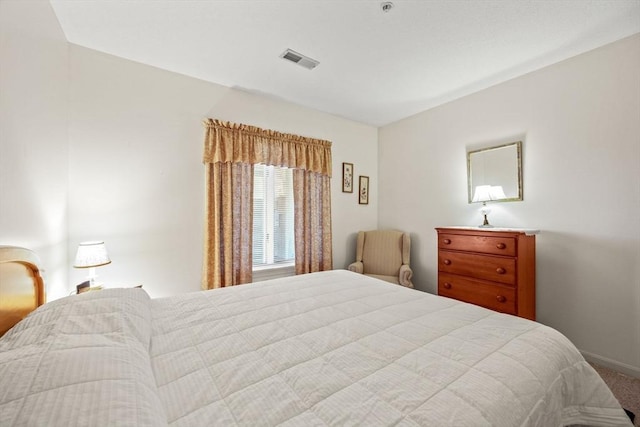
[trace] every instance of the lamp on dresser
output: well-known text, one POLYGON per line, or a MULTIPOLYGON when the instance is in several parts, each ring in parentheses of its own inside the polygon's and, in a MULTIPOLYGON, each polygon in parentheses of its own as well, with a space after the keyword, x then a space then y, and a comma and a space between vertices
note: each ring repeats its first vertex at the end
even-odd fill
POLYGON ((97 267, 106 265, 111 263, 106 247, 103 241, 80 242, 76 255, 73 267, 76 268, 89 268, 89 273, 88 277, 91 287, 94 287, 96 277, 97 277, 95 269, 97 267))
POLYGON ((482 207, 480 211, 484 218, 484 223, 478 227, 494 227, 488 222, 487 215, 491 210, 487 207, 486 202, 489 201, 494 201, 503 199, 507 198, 503 190, 502 186, 480 185, 475 188, 474 197, 473 195, 472 203, 481 202, 483 203, 482 207))

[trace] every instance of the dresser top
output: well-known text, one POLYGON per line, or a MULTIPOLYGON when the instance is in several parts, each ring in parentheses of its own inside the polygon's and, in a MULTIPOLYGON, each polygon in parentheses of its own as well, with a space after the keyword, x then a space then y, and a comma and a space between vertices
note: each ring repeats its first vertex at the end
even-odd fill
POLYGON ((516 232, 523 233, 526 235, 535 235, 540 233, 540 229, 520 228, 486 227, 469 226, 447 226, 438 228, 442 228, 454 229, 469 230, 482 231, 491 232, 516 232))

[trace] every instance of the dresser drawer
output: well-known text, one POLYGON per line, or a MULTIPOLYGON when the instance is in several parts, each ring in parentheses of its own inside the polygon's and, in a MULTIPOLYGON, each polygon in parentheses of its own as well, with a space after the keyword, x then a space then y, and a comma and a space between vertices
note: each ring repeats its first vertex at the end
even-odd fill
POLYGON ((483 307, 509 314, 517 315, 516 294, 515 288, 501 285, 488 283, 468 278, 444 273, 440 273, 438 280, 438 295, 448 297, 482 306, 483 307))
POLYGON ((471 235, 461 235, 455 234, 439 233, 438 242, 438 247, 442 249, 468 251, 479 252, 489 254, 512 256, 516 256, 516 239, 511 237, 502 237, 471 235))
POLYGON ((516 259, 496 256, 441 250, 438 255, 438 270, 444 272, 458 275, 469 276, 481 279, 513 285, 516 283, 516 259))

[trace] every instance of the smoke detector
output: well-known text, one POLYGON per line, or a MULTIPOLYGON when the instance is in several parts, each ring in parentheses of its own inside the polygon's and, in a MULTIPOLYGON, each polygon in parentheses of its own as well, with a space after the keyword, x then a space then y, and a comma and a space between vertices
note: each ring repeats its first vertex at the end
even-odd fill
POLYGON ((384 2, 381 4, 381 8, 382 12, 387 13, 394 7, 394 4, 391 2, 384 2))
POLYGON ((318 64, 319 66, 319 61, 318 61, 289 49, 287 49, 279 56, 286 60, 290 61, 310 70, 314 69, 318 64))

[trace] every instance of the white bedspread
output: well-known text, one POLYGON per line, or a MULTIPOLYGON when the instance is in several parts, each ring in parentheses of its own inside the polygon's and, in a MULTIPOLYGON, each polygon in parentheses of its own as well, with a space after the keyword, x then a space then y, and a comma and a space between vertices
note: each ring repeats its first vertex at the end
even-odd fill
POLYGON ((346 271, 333 271, 152 300, 140 289, 107 290, 74 296, 44 305, 0 339, 0 426, 10 425, 253 426, 271 425, 290 426, 555 426, 577 424, 605 426, 628 426, 632 425, 607 387, 570 342, 558 332, 537 323, 405 288, 346 271))

